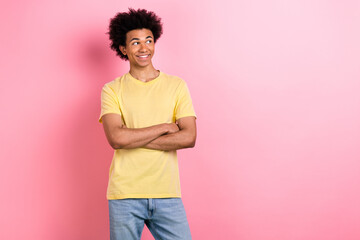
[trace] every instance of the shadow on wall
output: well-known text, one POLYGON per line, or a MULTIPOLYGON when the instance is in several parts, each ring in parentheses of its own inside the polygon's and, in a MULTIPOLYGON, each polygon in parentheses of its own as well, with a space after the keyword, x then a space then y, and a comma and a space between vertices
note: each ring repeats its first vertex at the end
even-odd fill
MULTIPOLYGON (((58 50, 59 64, 63 72, 60 78, 66 79, 63 84, 67 84, 72 90, 58 95, 63 100, 57 116, 53 116, 51 129, 60 129, 54 132, 48 132, 45 139, 57 144, 52 153, 57 156, 52 159, 53 163, 49 173, 44 174, 51 178, 44 188, 50 187, 54 189, 51 196, 52 204, 45 207, 49 210, 44 217, 48 219, 46 225, 42 231, 44 239, 61 240, 65 239, 72 240, 85 239, 90 240, 109 239, 108 204, 106 198, 106 191, 110 164, 112 159, 113 151, 106 139, 102 125, 98 121, 101 102, 100 96, 103 85, 128 71, 128 62, 122 61, 109 47, 109 40, 102 27, 77 32, 72 29, 77 34, 67 33, 63 36, 68 36, 58 50)), ((142 239, 153 239, 146 227, 144 227, 142 239)))
MULTIPOLYGON (((69 120, 70 126, 67 137, 62 141, 66 144, 65 159, 68 165, 69 183, 69 194, 72 200, 70 205, 72 209, 71 226, 73 232, 65 237, 70 240, 75 232, 78 239, 89 239, 87 240, 109 239, 108 204, 106 198, 106 191, 108 179, 108 171, 112 158, 113 150, 108 143, 104 134, 102 125, 97 121, 100 113, 100 100, 101 90, 104 84, 112 80, 123 72, 128 71, 128 62, 121 60, 115 54, 109 47, 109 42, 106 35, 95 33, 98 37, 87 34, 82 35, 85 44, 80 48, 77 62, 81 77, 79 80, 84 85, 88 92, 83 99, 77 103, 77 107, 72 108, 72 112, 67 113, 69 120)), ((153 239, 149 231, 144 227, 142 239, 153 239)))
POLYGON ((78 90, 77 96, 67 96, 76 100, 69 106, 62 108, 66 126, 60 128, 68 131, 63 134, 63 139, 59 139, 62 145, 61 153, 64 171, 62 181, 66 189, 61 208, 56 211, 63 216, 62 228, 53 225, 52 237, 56 236, 56 239, 109 239, 108 207, 106 197, 106 190, 108 178, 108 172, 113 152, 107 142, 101 125, 98 121, 100 110, 100 93, 103 85, 114 78, 112 74, 118 65, 113 54, 108 49, 107 37, 102 30, 94 29, 75 37, 70 34, 69 44, 64 50, 68 55, 64 58, 75 77, 74 82, 78 90))

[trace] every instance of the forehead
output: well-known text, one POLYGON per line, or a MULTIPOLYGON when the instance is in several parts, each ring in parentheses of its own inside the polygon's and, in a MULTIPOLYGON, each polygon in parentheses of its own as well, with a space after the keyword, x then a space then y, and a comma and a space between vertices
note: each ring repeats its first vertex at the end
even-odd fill
POLYGON ((141 39, 145 39, 149 36, 151 36, 153 39, 153 35, 151 30, 143 28, 144 29, 135 29, 130 31, 126 33, 126 37, 127 41, 131 41, 131 39, 136 38, 141 39))

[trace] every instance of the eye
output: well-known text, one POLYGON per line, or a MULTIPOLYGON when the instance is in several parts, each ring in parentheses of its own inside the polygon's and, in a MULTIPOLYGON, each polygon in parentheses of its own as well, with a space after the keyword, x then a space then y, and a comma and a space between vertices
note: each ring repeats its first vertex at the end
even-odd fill
POLYGON ((146 43, 151 43, 152 41, 151 40, 147 40, 146 43))
POLYGON ((138 45, 140 43, 138 42, 133 42, 132 45, 138 45))

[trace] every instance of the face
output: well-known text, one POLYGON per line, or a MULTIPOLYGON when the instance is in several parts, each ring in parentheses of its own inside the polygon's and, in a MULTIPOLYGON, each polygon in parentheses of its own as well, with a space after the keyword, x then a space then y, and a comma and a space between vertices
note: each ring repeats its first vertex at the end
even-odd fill
POLYGON ((131 31, 127 32, 126 37, 126 46, 121 46, 119 47, 122 53, 128 57, 131 66, 140 67, 145 67, 152 63, 151 60, 154 54, 155 47, 154 42, 154 38, 151 30, 147 29, 136 29, 131 31))

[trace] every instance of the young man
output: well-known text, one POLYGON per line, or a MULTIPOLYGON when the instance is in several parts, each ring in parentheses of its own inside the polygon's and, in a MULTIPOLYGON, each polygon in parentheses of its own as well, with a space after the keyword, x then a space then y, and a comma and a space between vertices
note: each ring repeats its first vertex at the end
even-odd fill
POLYGON ((145 223, 155 239, 192 239, 181 197, 178 166, 176 151, 178 149, 194 147, 196 138, 196 117, 189 92, 186 83, 180 78, 166 74, 154 68, 152 61, 155 50, 155 43, 162 33, 161 19, 150 11, 129 9, 129 12, 119 13, 111 20, 109 28, 111 47, 120 58, 130 61, 130 71, 122 76, 104 85, 101 95, 101 113, 99 121, 103 123, 104 130, 109 143, 114 149, 114 156, 110 167, 107 194, 109 204, 110 226, 110 239, 139 240, 145 223))

